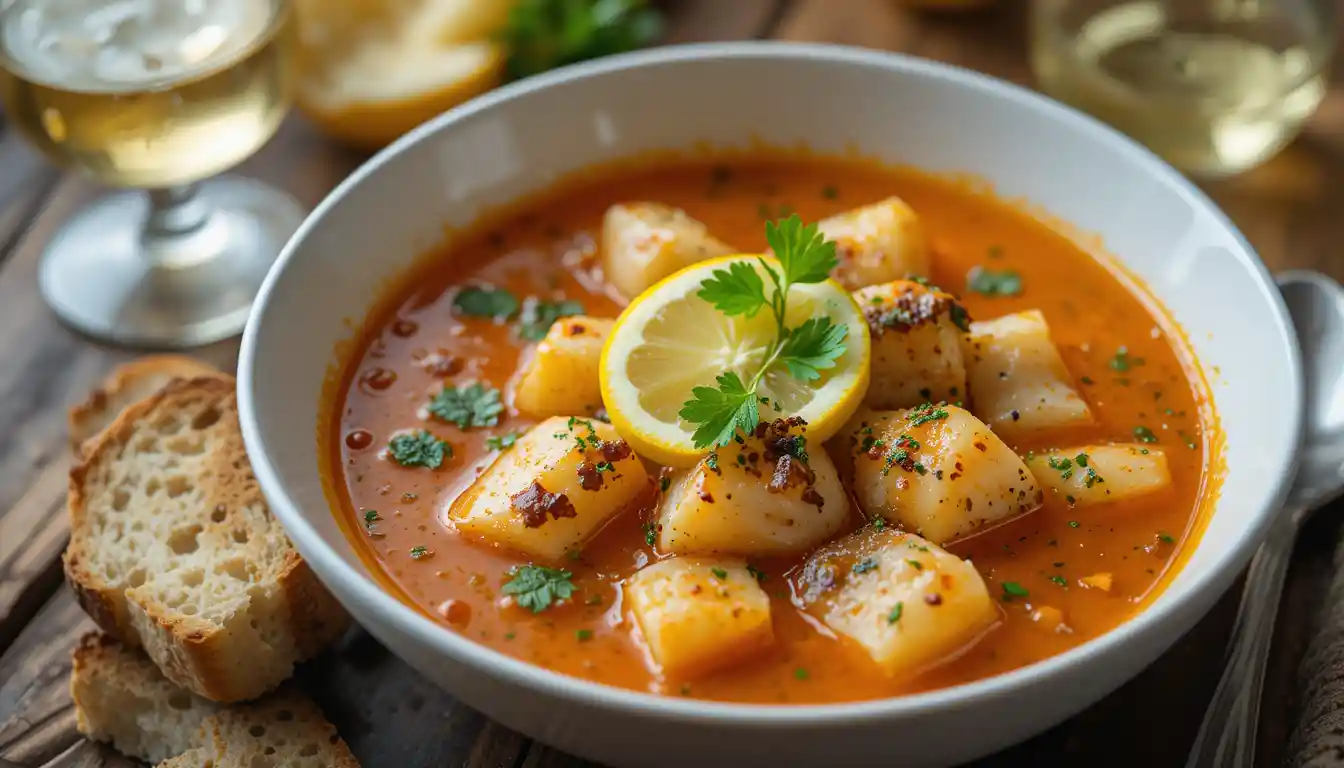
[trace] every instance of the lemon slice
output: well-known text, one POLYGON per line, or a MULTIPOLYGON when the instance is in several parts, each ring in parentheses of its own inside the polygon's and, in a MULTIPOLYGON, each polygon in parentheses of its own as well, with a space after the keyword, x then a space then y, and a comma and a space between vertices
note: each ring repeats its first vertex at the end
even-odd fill
MULTIPOLYGON (((731 261, 747 261, 760 271, 758 256, 738 255, 704 261, 676 272, 637 297, 618 318, 603 349, 600 370, 601 392, 605 406, 618 433, 642 456, 669 466, 690 467, 706 453, 693 445, 694 425, 677 416, 696 386, 715 387, 717 376, 732 370, 746 384, 759 368, 778 330, 771 312, 764 308, 752 318, 724 315, 696 294, 714 270, 725 269, 731 261)), ((807 382, 794 378, 781 366, 774 366, 761 380, 757 393, 771 402, 760 407, 762 421, 797 415, 806 420, 808 441, 820 443, 837 432, 861 404, 869 383, 870 337, 863 314, 849 293, 832 279, 822 283, 791 286, 785 315, 788 328, 796 327, 809 318, 824 316, 848 328, 845 353, 818 380, 807 382)))
POLYGON ((363 149, 378 149, 427 120, 498 85, 503 79, 507 51, 492 39, 508 18, 512 0, 301 0, 296 4, 300 34, 297 98, 299 108, 327 135, 363 149))

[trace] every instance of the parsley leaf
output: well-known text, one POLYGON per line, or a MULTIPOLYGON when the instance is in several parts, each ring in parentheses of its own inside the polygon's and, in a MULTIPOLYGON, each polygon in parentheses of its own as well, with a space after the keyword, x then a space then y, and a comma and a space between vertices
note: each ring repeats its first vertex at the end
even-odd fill
POLYGON ((720 312, 729 316, 743 315, 751 318, 764 307, 767 301, 764 291, 764 283, 760 275, 751 263, 743 261, 731 262, 726 270, 714 270, 711 278, 703 282, 697 296, 711 304, 720 312))
POLYGON ((903 602, 897 602, 886 617, 888 624, 894 624, 901 619, 903 612, 903 602))
POLYGON ((424 546, 415 546, 410 549, 409 553, 412 559, 419 560, 429 557, 433 553, 424 546))
POLYGON ((1029 596, 1029 591, 1016 582, 1012 581, 1007 581, 1002 583, 1003 594, 1002 599, 1008 601, 1015 597, 1025 597, 1029 596))
POLYGON ((822 370, 833 368, 837 360, 845 351, 844 341, 848 331, 848 327, 835 324, 827 316, 811 318, 789 332, 780 351, 778 361, 784 364, 791 376, 802 381, 813 381, 820 378, 822 370))
POLYGON ((977 266, 971 269, 967 276, 967 290, 993 297, 1006 297, 1018 295, 1022 292, 1023 287, 1020 275, 1011 269, 999 271, 977 266))
POLYGON ((438 469, 445 460, 453 456, 451 446, 445 441, 424 430, 420 430, 412 433, 397 435, 389 441, 389 454, 394 461, 404 467, 423 467, 431 469, 438 469))
POLYGON ((684 404, 678 415, 687 421, 698 425, 693 435, 695 447, 703 449, 716 445, 728 445, 739 428, 745 433, 751 432, 759 422, 758 401, 753 391, 749 391, 735 372, 727 372, 716 378, 718 388, 696 387, 692 389, 692 399, 684 404))
POLYGON ((775 366, 783 366, 792 376, 803 381, 815 380, 843 354, 847 328, 836 326, 827 318, 813 318, 790 330, 784 323, 791 286, 825 281, 836 266, 835 244, 824 239, 816 224, 804 225, 798 216, 792 215, 783 221, 766 223, 766 236, 775 258, 759 257, 755 263, 737 262, 729 270, 716 270, 711 278, 703 281, 699 295, 727 315, 752 315, 767 306, 775 322, 775 336, 766 349, 759 367, 745 383, 736 371, 717 376, 716 387, 693 387, 691 400, 685 402, 678 416, 697 427, 692 438, 699 449, 727 445, 739 430, 748 434, 760 423, 759 402, 774 403, 757 395, 758 384, 775 366), (769 279, 771 290, 767 296, 761 272, 769 279))
POLYGON ((517 298, 508 290, 470 286, 460 290, 454 298, 453 305, 458 312, 467 316, 506 319, 518 311, 520 304, 517 298))
POLYGON ((535 613, 540 613, 557 601, 569 599, 576 589, 572 582, 572 572, 529 564, 515 567, 508 572, 512 578, 502 588, 503 594, 514 596, 518 605, 535 613))
POLYGON ((782 278, 785 284, 809 284, 822 282, 829 278, 829 274, 838 264, 835 252, 835 242, 827 241, 821 234, 817 224, 804 225, 798 216, 794 215, 778 223, 766 222, 766 239, 783 269, 782 278))
POLYGON ((488 427, 497 425, 499 416, 503 410, 499 391, 478 382, 469 386, 456 388, 446 387, 431 400, 427 410, 435 417, 445 422, 454 424, 463 430, 474 427, 488 427))
POLYGON ((581 303, 569 300, 554 302, 534 299, 530 299, 524 303, 520 319, 519 334, 522 338, 531 341, 539 341, 545 337, 554 323, 559 319, 582 314, 585 310, 581 303))

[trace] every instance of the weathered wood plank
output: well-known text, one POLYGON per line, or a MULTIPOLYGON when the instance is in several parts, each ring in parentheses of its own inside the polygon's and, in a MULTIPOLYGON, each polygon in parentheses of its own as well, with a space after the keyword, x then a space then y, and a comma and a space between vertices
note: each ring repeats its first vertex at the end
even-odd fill
POLYGON ((60 512, 65 502, 69 462, 62 456, 44 466, 21 498, 0 519, 0 650, 8 647, 31 617, 60 582, 59 556, 68 538, 68 529, 60 512))
POLYGON ((4 260, 12 250, 14 244, 34 218, 51 189, 58 175, 54 170, 44 165, 35 153, 26 147, 13 131, 7 132, 0 126, 0 263, 4 260))
POLYGON ((79 741, 68 686, 71 653, 80 635, 92 628, 92 623, 81 611, 68 590, 60 590, 25 629, 13 645, 0 659, 0 758, 25 766, 37 766, 54 759, 79 741))

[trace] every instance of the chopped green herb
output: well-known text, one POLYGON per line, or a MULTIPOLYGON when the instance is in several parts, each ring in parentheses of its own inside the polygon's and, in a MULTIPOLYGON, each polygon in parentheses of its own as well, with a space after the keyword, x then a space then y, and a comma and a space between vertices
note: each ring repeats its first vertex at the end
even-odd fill
POLYGON ((839 194, 838 187, 832 184, 828 184, 822 188, 821 195, 828 200, 834 200, 838 198, 839 194))
POLYGON ((590 629, 580 629, 575 632, 576 638, 579 642, 585 642, 591 640, 594 635, 593 631, 590 629))
POLYGON ((518 299, 509 290, 477 287, 467 287, 460 290, 454 298, 453 306, 456 311, 464 316, 507 319, 517 312, 520 306, 518 299))
POLYGON ((1143 365, 1145 362, 1144 358, 1130 355, 1128 348, 1122 345, 1108 363, 1112 370, 1122 373, 1127 372, 1134 367, 1143 365))
POLYGON ((571 549, 566 551, 566 557, 571 561, 578 561, 581 559, 582 555, 581 551, 577 549, 571 549))
POLYGON ((755 566, 751 564, 747 564, 746 569, 751 576, 759 582, 764 582, 768 577, 766 573, 755 566))
POLYGON ((1003 600, 1008 601, 1015 597, 1025 597, 1029 596, 1029 591, 1018 583, 1013 581, 1007 581, 1002 583, 1003 595, 1003 600))
POLYGON ((601 595, 597 594, 590 594, 585 599, 584 603, 588 606, 597 606, 603 604, 603 599, 601 595))
POLYGON ((1066 495, 1066 500, 1068 504, 1072 505, 1076 503, 1075 497, 1071 495, 1066 495))
POLYGON ((856 575, 879 569, 879 562, 874 558, 871 557, 854 564, 851 568, 852 573, 856 575))
POLYGON ((877 531, 881 531, 885 529, 886 525, 885 519, 879 516, 873 519, 871 524, 873 528, 877 531))
POLYGON ((1089 456, 1085 453, 1078 453, 1074 458, 1074 462, 1080 467, 1086 468, 1088 465, 1089 456))
MULTIPOLYGON (((968 312, 960 303, 953 302, 949 309, 949 318, 958 329, 964 332, 969 332, 971 320, 968 312)), ((956 395, 955 390, 951 394, 956 395)))
POLYGON ((669 477, 661 477, 660 480, 660 491, 666 493, 670 487, 671 481, 669 477))
POLYGON ((1080 527, 1080 523, 1077 521, 1069 521, 1068 524, 1070 528, 1076 529, 1080 527))
POLYGON ((371 526, 377 521, 381 519, 378 512, 375 510, 370 509, 365 511, 364 516, 364 522, 366 527, 371 526))
POLYGON ((807 669, 801 667, 794 670, 794 675, 795 679, 800 680, 807 680, 809 677, 809 673, 807 669))
POLYGON ((445 460, 451 458, 453 454, 449 444, 423 429, 412 433, 397 435, 389 441, 389 454, 396 463, 404 467, 422 467, 432 469, 438 469, 445 460))
POLYGON ((906 562, 913 568, 917 571, 923 571, 923 564, 916 560, 911 559, 907 559, 906 562))
POLYGON ((489 437, 486 441, 486 446, 492 450, 499 451, 512 447, 516 442, 519 436, 517 432, 510 432, 502 435, 489 437))
POLYGON ((716 567, 711 569, 712 574, 719 580, 725 580, 728 578, 728 574, 726 570, 716 567))
POLYGON ((1048 577, 1050 581, 1060 586, 1066 586, 1067 582, 1062 576, 1056 575, 1052 575, 1048 577))
POLYGON ((1175 539, 1171 535, 1164 533, 1158 533, 1158 539, 1162 542, 1168 544, 1175 544, 1175 539))
POLYGON ((1085 385, 1091 385, 1095 383, 1093 379, 1088 376, 1081 376, 1080 381, 1085 385))
POLYGON ((503 409, 498 390, 484 385, 478 382, 468 386, 455 388, 446 387, 433 397, 428 407, 429 413, 442 421, 456 425, 461 429, 495 426, 503 409))
POLYGON ((1158 442, 1158 439, 1151 429, 1145 426, 1138 426, 1134 428, 1133 433, 1137 439, 1141 442, 1150 444, 1158 442))
POLYGON ((1047 459, 1047 465, 1051 468, 1059 471, 1062 479, 1067 480, 1071 478, 1073 474, 1072 462, 1069 458, 1052 456, 1047 459))
POLYGON ((656 524, 651 522, 642 524, 642 529, 644 532, 644 538, 647 545, 651 547, 655 546, 657 537, 656 524))
POLYGON ((571 598, 576 587, 572 584, 572 572, 529 564, 515 567, 508 572, 511 578, 501 589, 504 594, 513 596, 519 605, 535 613, 539 613, 551 606, 554 602, 571 598))
POLYGON ((903 612, 903 602, 897 602, 886 616, 889 625, 894 624, 901 619, 903 612))
POLYGON ((717 471, 719 468, 719 460, 717 452, 710 452, 705 460, 706 467, 712 471, 717 471))
POLYGON ((557 302, 531 299, 524 303, 519 328, 519 335, 525 340, 538 341, 544 338, 554 323, 559 319, 582 314, 585 310, 581 303, 569 300, 557 302))
POLYGON ((419 560, 431 556, 433 553, 424 546, 415 546, 410 549, 409 553, 412 559, 419 560))
POLYGON ((944 409, 935 407, 932 403, 927 402, 914 408, 909 412, 911 417, 909 423, 910 427, 918 427, 931 422, 948 418, 948 412, 944 409))
POLYGON ((1178 431, 1178 436, 1181 438, 1188 449, 1193 450, 1199 448, 1194 439, 1183 431, 1178 431))
POLYGON ((989 246, 988 252, 988 256, 993 259, 998 259, 1003 257, 1004 253, 1003 247, 998 245, 989 246))
POLYGON ((971 269, 967 276, 967 290, 991 297, 1006 297, 1015 296, 1021 293, 1023 288, 1021 277, 1018 273, 1010 269, 999 271, 977 266, 971 269))

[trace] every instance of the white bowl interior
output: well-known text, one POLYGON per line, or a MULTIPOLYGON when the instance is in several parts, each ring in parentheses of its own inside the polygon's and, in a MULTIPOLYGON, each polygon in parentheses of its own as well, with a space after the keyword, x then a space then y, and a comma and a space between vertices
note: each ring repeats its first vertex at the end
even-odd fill
MULTIPOLYGON (((1096 233, 1177 319, 1205 370, 1226 439, 1221 497, 1196 551, 1166 592, 1139 617, 1108 636, 1039 666, 1064 665, 1084 659, 1098 643, 1118 642, 1179 609, 1196 615, 1177 620, 1187 629, 1243 566, 1287 477, 1298 436, 1300 402, 1295 342, 1265 271, 1236 231, 1194 188, 1152 156, 1084 117, 988 78, 899 57, 824 47, 737 45, 637 54, 531 80, 480 99, 411 135, 355 174, 309 220, 270 277, 247 330, 240 379, 250 453, 278 515, 323 578, 342 596, 375 588, 327 508, 312 427, 337 343, 347 339, 383 284, 443 237, 444 227, 466 227, 486 208, 515 200, 589 165, 655 149, 690 149, 700 142, 745 148, 754 140, 785 147, 802 144, 819 153, 861 152, 887 162, 979 176, 1007 197, 1023 198, 1083 231, 1096 233)), ((422 622, 445 654, 489 653, 399 607, 389 596, 372 609, 392 622, 422 622)), ((998 677, 969 687, 1011 685, 998 677)))

